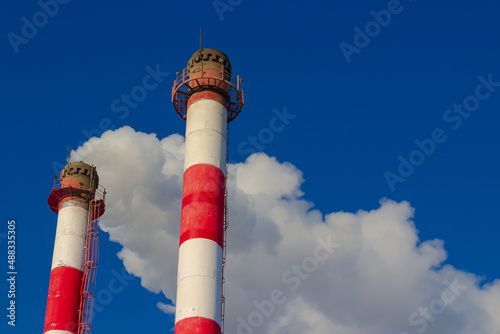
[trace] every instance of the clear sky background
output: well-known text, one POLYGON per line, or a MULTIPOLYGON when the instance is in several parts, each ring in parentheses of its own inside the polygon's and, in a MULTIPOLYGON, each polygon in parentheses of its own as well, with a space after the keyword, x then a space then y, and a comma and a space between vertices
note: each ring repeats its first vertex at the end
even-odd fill
POLYGON ((228 333, 237 333, 238 317, 246 320, 255 309, 253 301, 262 301, 274 288, 289 292, 286 303, 253 329, 257 333, 416 333, 418 329, 431 333, 446 332, 499 334, 500 326, 487 313, 500 309, 499 226, 500 70, 500 4, 496 1, 442 1, 400 0, 291 2, 287 1, 124 1, 111 3, 43 0, 3 2, 0 23, 0 62, 2 182, 2 225, 0 232, 3 278, 7 275, 6 221, 15 219, 17 240, 16 327, 6 325, 7 286, 2 278, 0 298, 2 333, 41 333, 43 326, 57 216, 46 205, 54 177, 66 162, 69 149, 75 150, 95 135, 94 143, 77 151, 87 162, 96 164, 109 195, 107 214, 103 215, 97 291, 109 291, 110 282, 120 282, 112 293, 102 292, 93 333, 171 332, 174 315, 165 313, 175 297, 176 232, 183 153, 182 138, 171 134, 184 135, 185 122, 177 116, 171 102, 171 88, 176 72, 180 72, 199 45, 199 28, 203 29, 202 47, 218 48, 229 56, 235 73, 242 77, 246 103, 241 114, 231 125, 229 154, 234 166, 232 223, 234 238, 230 240, 228 333), (301 280, 302 293, 293 294, 280 275, 312 254, 318 237, 329 234, 340 245, 338 255, 310 274, 313 279, 301 280), (426 324, 412 325, 408 319, 421 306, 429 306, 457 276, 469 287, 460 302, 452 303, 426 324), (375 254, 391 241, 408 244, 412 255, 385 267, 399 252, 397 244, 372 261, 358 261, 363 255, 375 254), (426 254, 430 257, 422 269, 407 277, 403 275, 419 265, 413 260, 426 254), (161 241, 147 240, 157 228, 169 231, 161 241), (155 71, 154 89, 144 90, 144 78, 155 71), (374 235, 381 236, 371 250, 364 249, 374 235), (390 287, 403 281, 410 282, 395 293, 390 287), (351 223, 328 222, 344 215, 351 223), (267 278, 268 268, 275 268, 276 279, 267 278), (296 324, 294 313, 309 318, 296 324), (376 225, 393 220, 396 227, 376 225), (359 277, 381 283, 371 286, 359 277), (156 188, 171 181, 171 189, 156 188), (353 228, 344 239, 340 231, 353 228), (328 301, 315 298, 315 293, 326 296, 328 301), (352 252, 347 245, 360 245, 352 252), (301 235, 311 242, 300 243, 301 235))

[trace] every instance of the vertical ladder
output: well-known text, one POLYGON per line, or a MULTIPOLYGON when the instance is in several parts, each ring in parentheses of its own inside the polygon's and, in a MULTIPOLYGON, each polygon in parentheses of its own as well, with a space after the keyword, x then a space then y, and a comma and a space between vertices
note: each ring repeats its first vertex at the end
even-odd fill
MULTIPOLYGON (((79 313, 78 334, 91 334, 91 325, 94 300, 95 285, 97 268, 99 253, 99 212, 101 203, 104 199, 95 199, 95 194, 97 189, 91 189, 88 195, 90 199, 87 220, 87 225, 85 249, 84 273, 82 278, 81 295, 79 313)), ((92 188, 94 184, 94 169, 92 169, 90 183, 92 188)))
POLYGON ((228 177, 229 155, 228 151, 229 147, 229 123, 227 123, 226 140, 226 162, 225 166, 226 172, 225 178, 224 201, 224 209, 223 230, 223 234, 222 261, 222 285, 221 292, 222 290, 221 301, 221 333, 224 334, 225 303, 224 288, 225 279, 224 274, 226 259, 227 233, 228 224, 228 177))

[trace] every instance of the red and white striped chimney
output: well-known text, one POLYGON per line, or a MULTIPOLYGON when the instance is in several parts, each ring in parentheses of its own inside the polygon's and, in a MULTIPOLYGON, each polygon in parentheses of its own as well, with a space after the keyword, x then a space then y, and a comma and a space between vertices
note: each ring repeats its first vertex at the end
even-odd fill
MULTIPOLYGON (((98 177, 95 167, 82 162, 71 162, 63 169, 59 183, 55 180, 53 188, 48 200, 48 204, 54 212, 58 213, 58 217, 52 263, 46 312, 44 334, 74 334, 78 332, 79 312, 81 297, 82 280, 84 269, 86 235, 90 202, 95 198, 95 194, 98 184, 98 177)), ((103 203, 102 210, 99 215, 103 213, 103 203)))
POLYGON ((173 86, 172 99, 176 110, 181 117, 186 120, 186 144, 184 172, 179 249, 175 327, 175 334, 199 333, 208 334, 220 334, 223 329, 223 308, 222 283, 225 219, 225 191, 227 124, 240 113, 243 103, 243 94, 238 76, 235 83, 231 83, 231 66, 226 54, 214 49, 201 49, 192 56, 182 75, 178 74, 173 86))

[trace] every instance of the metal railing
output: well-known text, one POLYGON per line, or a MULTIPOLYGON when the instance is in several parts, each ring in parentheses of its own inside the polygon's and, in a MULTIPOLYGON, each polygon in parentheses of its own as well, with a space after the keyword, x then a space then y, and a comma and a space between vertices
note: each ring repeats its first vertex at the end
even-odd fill
POLYGON ((81 297, 79 311, 78 334, 91 334, 91 328, 92 314, 93 308, 97 269, 99 257, 99 218, 102 213, 104 205, 105 190, 103 190, 101 199, 92 199, 89 206, 85 247, 85 255, 84 270, 81 289, 81 297))
POLYGON ((242 79, 238 75, 227 81, 225 74, 225 67, 221 64, 220 76, 206 74, 203 70, 190 78, 188 68, 184 68, 181 75, 178 71, 172 89, 172 100, 174 107, 181 118, 186 119, 188 96, 193 89, 204 89, 220 91, 227 97, 228 101, 227 115, 228 123, 234 119, 241 112, 244 101, 244 94, 241 88, 242 79))
POLYGON ((223 227, 223 236, 222 259, 222 276, 221 280, 222 284, 221 289, 221 334, 225 333, 224 332, 225 314, 225 304, 224 285, 225 281, 224 272, 226 262, 227 242, 227 230, 229 225, 228 218, 228 179, 229 155, 228 151, 229 147, 229 123, 227 124, 226 139, 226 162, 225 167, 226 171, 225 178, 224 201, 224 216, 223 227))

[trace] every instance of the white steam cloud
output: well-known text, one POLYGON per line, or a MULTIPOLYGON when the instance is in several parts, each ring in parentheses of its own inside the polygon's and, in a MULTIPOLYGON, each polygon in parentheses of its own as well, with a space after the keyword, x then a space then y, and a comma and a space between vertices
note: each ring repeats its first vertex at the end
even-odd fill
POLYGON ((172 315, 175 314, 175 306, 167 304, 160 302, 158 302, 157 305, 157 307, 165 313, 168 314, 172 315))
MULTIPOLYGON (((406 202, 398 203, 383 199, 377 209, 353 213, 341 212, 325 214, 313 209, 313 204, 302 198, 302 173, 290 163, 282 163, 262 153, 253 155, 243 162, 229 167, 229 203, 228 264, 226 268, 226 332, 230 334, 250 333, 325 334, 411 334, 415 333, 500 334, 500 281, 481 287, 479 277, 443 264, 447 256, 441 240, 420 241, 412 219, 414 209, 406 202)), ((176 278, 184 151, 184 138, 176 134, 160 140, 155 135, 137 132, 128 126, 102 134, 102 138, 92 138, 75 152, 72 158, 96 164, 102 185, 108 190, 106 213, 101 220, 101 228, 123 247, 118 255, 129 272, 141 278, 142 285, 150 291, 163 294, 175 302, 176 278)), ((156 305, 168 315, 174 312, 174 306, 160 302, 156 305)))

